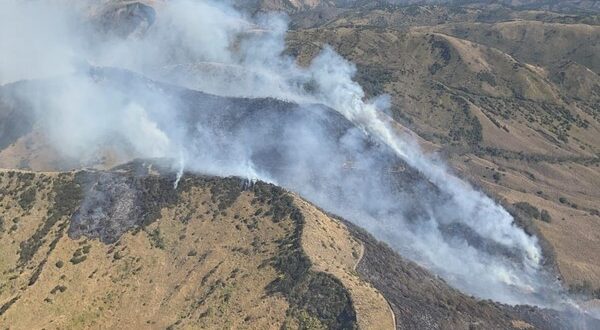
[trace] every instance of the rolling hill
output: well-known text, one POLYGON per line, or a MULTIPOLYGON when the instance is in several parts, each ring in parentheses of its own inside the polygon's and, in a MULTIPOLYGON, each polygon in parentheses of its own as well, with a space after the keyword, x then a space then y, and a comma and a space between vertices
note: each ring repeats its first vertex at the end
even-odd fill
MULTIPOLYGON (((493 234, 479 232, 467 214, 454 214, 461 206, 447 190, 331 106, 278 97, 247 97, 261 88, 270 73, 213 61, 172 63, 181 53, 177 49, 147 75, 131 70, 79 62, 74 73, 42 79, 29 79, 0 85, 0 324, 11 329, 125 327, 129 328, 432 329, 599 329, 598 320, 567 306, 560 311, 524 305, 507 305, 471 296, 479 283, 469 283, 423 256, 423 245, 449 244, 448 260, 458 251, 476 251, 486 265, 525 265, 519 246, 498 244, 493 234), (248 89, 228 97, 221 92, 238 81, 249 81, 248 89), (170 132, 184 148, 177 151, 161 133, 170 132), (74 89, 90 92, 71 101, 74 89), (148 154, 168 155, 174 159, 149 159, 148 154), (77 106, 93 115, 74 116, 77 106)), ((291 29, 285 35, 284 54, 304 69, 328 46, 357 67, 355 77, 369 99, 384 95, 391 127, 414 137, 428 156, 450 165, 449 172, 465 180, 511 214, 514 227, 541 245, 540 271, 563 286, 558 295, 567 302, 593 312, 600 299, 600 17, 595 1, 255 1, 236 1, 237 8, 260 21, 267 10, 287 12, 291 29)), ((166 4, 161 1, 105 1, 91 4, 88 20, 101 31, 98 39, 138 41, 152 30, 166 4)), ((234 52, 248 38, 261 37, 266 31, 252 26, 228 46, 234 52)), ((507 282, 507 287, 534 302, 545 293, 507 282)), ((307 95, 314 87, 311 80, 300 87, 307 95)))
MULTIPOLYGON (((524 328, 533 326, 547 329, 576 327, 571 315, 529 307, 510 307, 465 296, 415 264, 407 261, 361 229, 324 212, 292 193, 267 183, 185 174, 177 189, 173 189, 173 175, 163 169, 160 161, 136 161, 108 171, 36 172, 4 170, 0 172, 0 185, 3 189, 0 238, 3 246, 0 321, 14 329, 41 328, 85 328, 101 326, 180 328, 196 327, 277 328, 399 328, 524 328)), ((593 326, 592 320, 579 319, 580 325, 593 326)))

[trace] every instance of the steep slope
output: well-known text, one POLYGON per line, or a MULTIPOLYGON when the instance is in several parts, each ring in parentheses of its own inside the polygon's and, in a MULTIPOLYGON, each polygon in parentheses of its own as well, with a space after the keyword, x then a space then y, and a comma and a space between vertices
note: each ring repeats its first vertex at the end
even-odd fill
POLYGON ((3 170, 0 174, 0 185, 5 193, 1 199, 2 284, 0 291, 0 322, 16 329, 51 327, 82 328, 105 326, 186 328, 190 327, 295 328, 340 328, 389 329, 395 325, 399 329, 415 326, 430 328, 516 328, 531 324, 547 329, 564 327, 568 315, 531 308, 527 312, 466 297, 414 264, 409 263, 359 229, 324 213, 297 196, 269 184, 246 182, 240 179, 185 175, 177 189, 173 189, 173 176, 162 170, 159 162, 135 162, 107 172, 86 171, 57 173, 38 173, 3 170))
POLYGON ((256 11, 275 10, 284 11, 291 13, 306 11, 317 8, 332 8, 345 10, 352 9, 390 8, 395 9, 405 7, 425 7, 429 5, 444 5, 450 7, 457 7, 479 9, 486 11, 497 11, 506 15, 507 11, 516 10, 547 11, 573 13, 600 12, 600 6, 596 1, 590 0, 504 0, 497 1, 489 0, 284 0, 254 0, 252 1, 238 1, 236 2, 240 7, 256 11))
POLYGON ((461 39, 437 33, 407 32, 366 28, 307 29, 289 35, 289 49, 307 63, 319 49, 321 44, 334 44, 337 50, 358 64, 357 78, 371 96, 388 92, 392 98, 392 109, 396 119, 416 130, 419 135, 445 145, 460 144, 483 148, 488 147, 539 154, 566 155, 596 155, 598 123, 594 117, 593 100, 588 98, 582 104, 565 101, 561 91, 546 75, 543 70, 517 60, 505 53, 461 39))
POLYGON ((600 26, 581 24, 569 24, 549 23, 527 20, 520 20, 490 24, 479 23, 475 24, 452 24, 435 28, 441 31, 485 45, 499 49, 513 56, 523 62, 547 67, 556 65, 556 63, 571 61, 581 64, 597 74, 600 72, 600 61, 596 55, 599 51, 600 26))
MULTIPOLYGON (((7 192, 2 201, 2 314, 0 323, 19 329, 50 327, 83 328, 92 326, 163 327, 177 328, 190 326, 268 328, 306 326, 336 328, 353 328, 357 323, 351 295, 338 279, 325 272, 312 270, 311 261, 300 245, 303 217, 294 206, 294 197, 280 189, 263 183, 247 186, 241 180, 186 176, 177 192, 172 187, 172 176, 142 175, 148 168, 135 165, 110 172, 42 173, 2 171, 2 190, 7 192)), ((373 307, 385 303, 378 293, 358 282, 353 287, 373 307)), ((384 313, 374 321, 385 325, 385 317, 392 318, 384 313)), ((357 277, 345 272, 348 279, 357 277)), ((365 322, 365 327, 376 327, 365 322)))
MULTIPOLYGON (((574 291, 597 296, 600 279, 598 269, 598 185, 598 74, 594 72, 596 28, 582 23, 595 21, 595 16, 582 16, 530 11, 514 12, 502 6, 488 16, 486 7, 461 7, 417 6, 411 7, 377 6, 375 10, 344 11, 331 8, 299 14, 304 22, 297 27, 324 24, 333 28, 299 29, 289 37, 289 53, 297 54, 305 64, 327 42, 359 64, 357 78, 371 97, 384 92, 392 95, 392 113, 397 121, 426 138, 430 149, 439 150, 463 177, 470 179, 513 210, 528 233, 539 232, 548 240, 546 265, 557 261, 561 275, 574 291), (484 22, 525 18, 524 22, 505 22, 490 24, 455 24, 433 27, 428 25, 461 20, 484 22), (554 51, 545 45, 558 48, 558 60, 549 55, 554 51), (407 24, 401 24, 403 16, 412 18, 407 24), (537 23, 536 19, 561 23, 537 23), (427 25, 406 29, 407 25, 427 25), (534 45, 530 51, 523 43, 534 45), (581 40, 590 40, 590 46, 581 40)), ((294 121, 316 123, 325 131, 324 145, 336 151, 344 144, 339 139, 354 127, 322 106, 309 106, 308 114, 298 115, 300 109, 289 103, 268 99, 247 100, 243 99, 227 100, 136 78, 140 82, 175 98, 184 104, 183 118, 191 124, 206 121, 218 124, 218 133, 234 132, 236 142, 258 132, 258 140, 249 142, 253 149, 251 160, 292 188, 296 183, 283 166, 292 152, 305 152, 301 143, 285 143, 281 141, 294 121), (259 124, 263 120, 281 120, 282 125, 271 130, 259 124), (194 114, 194 106, 210 108, 206 115, 194 114), (239 122, 255 122, 245 130, 239 122), (264 141, 276 140, 265 147, 264 141)), ((3 129, 0 133, 0 166, 39 169, 79 168, 83 166, 109 167, 134 157, 133 146, 124 146, 119 150, 87 150, 86 160, 67 158, 52 147, 39 122, 34 124, 23 110, 29 106, 2 102, 0 107, 3 129)), ((375 141, 361 138, 366 151, 382 157, 384 165, 369 170, 386 173, 383 177, 398 186, 413 208, 406 215, 418 220, 422 211, 445 200, 417 171, 409 169, 375 141), (415 184, 423 185, 431 201, 419 201, 420 191, 410 189, 415 184)), ((108 31, 135 36, 152 24, 153 12, 145 7, 153 1, 136 2, 125 1, 100 16, 108 31), (119 23, 113 28, 109 23, 122 20, 133 25, 119 23)), ((308 175, 311 183, 318 182, 325 190, 331 182, 368 177, 355 164, 354 150, 342 150, 326 162, 348 170, 339 178, 308 175)), ((311 7, 317 3, 266 1, 260 3, 295 12, 302 6, 311 7)), ((100 85, 120 81, 104 71, 92 68, 89 76, 100 85)), ((245 150, 237 149, 223 140, 215 147, 226 149, 224 165, 245 150)), ((92 235, 113 235, 113 229, 94 224, 92 235)), ((469 237, 468 232, 447 230, 446 239, 469 237)), ((117 85, 116 90, 131 90, 136 83, 117 85)), ((141 104, 156 111, 151 99, 143 99, 141 104)), ((348 270, 352 262, 347 258, 338 266, 348 270)), ((312 171, 323 165, 312 162, 307 165, 312 171)), ((289 322, 301 322, 303 311, 295 310, 300 316, 289 322)), ((368 1, 343 5, 370 5, 368 1)), ((393 191, 388 197, 393 200, 397 192, 393 191)), ((493 321, 506 325, 505 319, 493 321)), ((2 86, 3 91, 15 86, 2 86)))
MULTIPOLYGON (((391 98, 391 111, 396 120, 436 146, 426 148, 440 151, 459 173, 487 191, 508 206, 513 204, 530 210, 524 214, 532 219, 530 226, 544 236, 552 247, 563 279, 577 291, 582 287, 593 297, 593 289, 600 287, 598 264, 598 201, 600 197, 598 163, 600 128, 597 109, 600 80, 592 68, 598 57, 595 49, 599 32, 596 26, 575 24, 550 24, 527 21, 488 24, 469 22, 445 25, 408 28, 393 17, 400 9, 378 8, 372 11, 355 11, 330 20, 322 27, 306 29, 300 27, 288 35, 288 51, 306 64, 326 43, 357 64, 357 79, 371 96, 387 93, 391 98)), ((410 22, 406 25, 430 24, 432 22, 410 22)), ((427 17, 417 10, 414 19, 427 17)), ((428 12, 429 8, 420 8, 421 12, 428 12)), ((572 16, 575 21, 584 17, 572 16)))

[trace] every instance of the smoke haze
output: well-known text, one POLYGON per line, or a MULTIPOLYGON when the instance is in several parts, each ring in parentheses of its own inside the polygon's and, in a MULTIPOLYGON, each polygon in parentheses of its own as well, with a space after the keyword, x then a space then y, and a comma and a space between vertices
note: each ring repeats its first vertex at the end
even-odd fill
POLYGON ((385 115, 386 97, 366 101, 362 88, 352 80, 356 68, 326 46, 308 67, 300 67, 293 58, 284 55, 287 18, 274 13, 251 18, 226 4, 209 1, 175 0, 156 4, 156 14, 143 7, 130 8, 138 22, 124 33, 105 20, 106 14, 96 2, 82 2, 76 7, 62 1, 41 3, 8 0, 0 3, 0 81, 13 97, 29 104, 38 129, 44 132, 50 144, 66 158, 90 162, 106 149, 130 159, 136 157, 162 157, 174 159, 173 168, 181 176, 184 170, 223 176, 233 175, 276 183, 298 193, 314 203, 361 226, 409 258, 425 266, 464 292, 506 303, 557 306, 564 300, 558 282, 541 267, 542 257, 538 241, 516 226, 511 215, 487 196, 451 174, 441 162, 423 153, 414 141, 395 130, 385 115))

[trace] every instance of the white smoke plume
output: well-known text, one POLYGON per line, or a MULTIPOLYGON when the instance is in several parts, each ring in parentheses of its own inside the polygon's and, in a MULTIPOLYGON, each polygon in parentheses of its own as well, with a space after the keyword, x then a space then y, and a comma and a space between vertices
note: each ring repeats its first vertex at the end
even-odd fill
MULTIPOLYGON (((406 256, 430 269, 458 288, 476 296, 513 304, 558 305, 562 299, 558 283, 541 266, 542 255, 537 240, 516 226, 511 215, 485 195, 450 173, 442 163, 423 153, 411 139, 394 130, 381 110, 385 99, 367 100, 361 86, 353 81, 355 67, 326 46, 307 68, 299 66, 294 58, 284 55, 287 24, 285 17, 277 14, 250 17, 223 3, 210 1, 175 0, 156 3, 157 15, 124 36, 90 23, 99 21, 104 3, 80 2, 78 6, 64 5, 65 1, 44 2, 5 0, 0 5, 0 84, 8 86, 24 80, 41 79, 31 87, 17 89, 16 95, 32 103, 39 127, 44 130, 53 146, 68 158, 89 159, 105 148, 113 148, 132 157, 166 157, 175 159, 177 175, 176 188, 185 166, 188 170, 224 176, 234 175, 276 183, 297 192, 324 208, 362 226, 406 256), (117 70, 111 79, 93 72, 96 67, 122 68, 154 80, 226 97, 273 98, 299 104, 302 115, 262 117, 264 121, 228 130, 226 124, 200 120, 194 123, 193 135, 188 130, 190 123, 181 117, 180 102, 171 97, 165 86, 140 78, 132 84, 128 75, 117 70), (382 155, 376 152, 387 149, 426 179, 408 187, 412 194, 400 191, 389 182, 382 155), (324 109, 313 104, 321 104, 333 109, 355 125, 334 141, 328 127, 308 116, 322 116, 324 109), (270 146, 278 148, 281 168, 270 168, 260 162, 259 151, 270 146), (483 243, 477 245, 462 236, 448 235, 448 228, 457 228, 483 243), (386 146, 376 150, 364 145, 371 140, 386 146), (114 85, 114 77, 121 74, 124 82, 114 85), (420 195, 431 191, 433 185, 439 196, 420 195), (43 94, 36 85, 46 81, 43 94), (269 135, 274 127, 283 135, 269 135), (343 164, 350 161, 352 170, 345 170, 343 164)), ((202 118, 202 106, 194 110, 202 118)))

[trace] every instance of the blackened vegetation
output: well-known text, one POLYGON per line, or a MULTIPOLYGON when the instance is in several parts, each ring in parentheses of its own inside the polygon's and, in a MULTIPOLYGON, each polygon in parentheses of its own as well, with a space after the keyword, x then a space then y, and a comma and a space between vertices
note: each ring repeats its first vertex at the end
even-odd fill
POLYGON ((83 235, 90 238, 98 238, 105 243, 114 243, 120 238, 122 234, 129 230, 149 225, 159 218, 161 209, 166 206, 175 203, 178 199, 178 192, 173 189, 173 178, 168 176, 148 175, 137 176, 127 172, 82 172, 81 184, 85 189, 85 196, 79 208, 72 217, 68 235, 73 238, 78 238, 83 235))
POLYGON ((357 270, 361 278, 369 282, 383 294, 394 312, 398 329, 510 329, 514 328, 512 321, 522 320, 539 329, 571 329, 575 328, 594 329, 600 325, 598 321, 572 312, 560 312, 529 306, 510 306, 469 297, 450 287, 444 282, 416 264, 405 260, 384 243, 379 242, 368 233, 356 226, 345 222, 353 236, 363 243, 365 248, 363 257, 357 266, 357 270))
MULTIPOLYGON (((328 329, 356 329, 356 315, 349 294, 339 280, 328 274, 311 270, 311 263, 301 246, 301 240, 304 223, 304 218, 301 212, 295 205, 292 197, 282 189, 275 186, 263 183, 257 183, 253 188, 257 201, 268 204, 271 208, 264 214, 270 216, 276 222, 288 217, 295 223, 294 230, 286 237, 279 241, 280 253, 272 260, 272 264, 280 273, 280 277, 269 285, 268 290, 272 293, 282 293, 291 304, 287 312, 288 319, 295 319, 298 324, 299 328, 307 328, 310 322, 317 320, 328 329)), ((287 323, 283 325, 284 329, 293 325, 287 323)))

